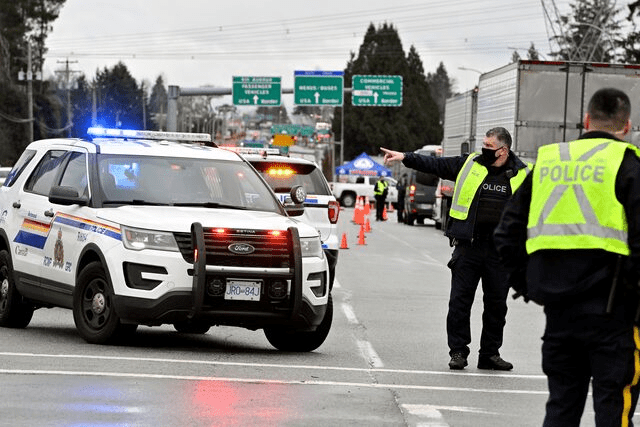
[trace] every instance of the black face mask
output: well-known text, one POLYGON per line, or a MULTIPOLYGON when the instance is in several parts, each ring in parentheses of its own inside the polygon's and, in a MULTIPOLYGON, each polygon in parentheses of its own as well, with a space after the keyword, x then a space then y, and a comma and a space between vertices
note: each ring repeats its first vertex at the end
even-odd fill
POLYGON ((482 158, 484 163, 488 165, 491 165, 497 160, 496 153, 499 149, 491 149, 483 147, 482 150, 482 158))

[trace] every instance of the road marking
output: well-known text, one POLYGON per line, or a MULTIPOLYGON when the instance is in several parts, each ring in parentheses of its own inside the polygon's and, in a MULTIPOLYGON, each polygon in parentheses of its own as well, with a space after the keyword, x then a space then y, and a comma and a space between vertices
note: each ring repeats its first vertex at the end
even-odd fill
POLYGON ((456 412, 460 412, 481 414, 492 415, 497 415, 500 413, 488 411, 478 408, 465 407, 453 406, 441 406, 421 404, 402 404, 401 407, 405 408, 409 413, 422 416, 428 416, 437 412, 441 417, 440 411, 444 410, 456 412))
POLYGON ((373 348, 370 342, 366 341, 357 340, 356 342, 359 349, 361 353, 364 358, 369 364, 371 366, 375 368, 383 368, 384 365, 381 359, 373 348))
POLYGON ((41 370, 0 369, 0 374, 45 375, 80 376, 99 377, 130 378, 161 379, 196 381, 218 381, 242 383, 265 384, 302 385, 314 385, 371 388, 382 389, 425 390, 437 391, 468 392, 510 394, 522 394, 547 395, 548 391, 524 390, 507 390, 472 388, 429 386, 398 384, 369 383, 307 380, 278 380, 254 378, 240 378, 178 375, 117 372, 73 371, 41 370))
POLYGON ((449 424, 445 422, 441 412, 436 407, 429 405, 419 405, 401 404, 401 408, 405 410, 410 416, 419 418, 419 421, 415 423, 415 427, 449 427, 449 424))
POLYGON ((356 325, 360 324, 350 304, 346 303, 342 303, 341 306, 343 312, 349 323, 356 325))
POLYGON ((0 356, 23 358, 29 357, 38 358, 93 360, 148 362, 163 364, 173 363, 178 364, 206 365, 211 366, 237 366, 261 368, 272 368, 289 370, 293 369, 308 370, 361 372, 366 373, 384 373, 418 375, 445 375, 450 376, 454 375, 463 376, 520 379, 528 379, 546 381, 546 375, 530 375, 494 372, 488 373, 480 373, 463 371, 459 372, 453 372, 449 370, 441 371, 410 370, 383 368, 364 368, 329 366, 256 363, 244 362, 233 362, 202 360, 140 357, 115 356, 93 355, 63 354, 30 353, 19 352, 0 352, 0 356))

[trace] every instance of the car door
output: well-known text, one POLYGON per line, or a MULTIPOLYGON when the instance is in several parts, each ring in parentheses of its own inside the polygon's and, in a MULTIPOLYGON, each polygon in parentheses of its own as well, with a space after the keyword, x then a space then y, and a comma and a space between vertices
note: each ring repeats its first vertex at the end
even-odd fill
POLYGON ((40 284, 37 278, 41 276, 42 267, 47 261, 44 256, 43 250, 50 232, 53 217, 47 214, 48 200, 48 193, 59 171, 59 167, 66 151, 62 149, 52 149, 45 152, 31 173, 26 179, 23 186, 18 192, 9 209, 12 209, 11 225, 6 228, 12 247, 12 253, 14 268, 18 273, 20 284, 32 290, 37 290, 40 284))

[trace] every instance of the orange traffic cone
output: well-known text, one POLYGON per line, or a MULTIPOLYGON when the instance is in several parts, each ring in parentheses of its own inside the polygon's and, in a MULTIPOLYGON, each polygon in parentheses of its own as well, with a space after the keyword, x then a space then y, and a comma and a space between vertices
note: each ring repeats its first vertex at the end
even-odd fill
POLYGON ((343 233, 341 241, 340 249, 349 249, 348 246, 347 242, 347 238, 346 233, 343 233))
POLYGON ((371 228, 369 218, 367 217, 365 221, 365 232, 371 232, 371 228))
POLYGON ((392 213, 394 210, 393 203, 390 203, 389 206, 389 213, 392 213))
POLYGON ((358 245, 366 245, 365 240, 365 233, 364 226, 361 226, 359 234, 358 245))
POLYGON ((367 197, 363 199, 365 199, 364 208, 364 215, 367 215, 367 217, 370 213, 370 201, 369 203, 368 197, 367 197))
POLYGON ((383 210, 383 214, 382 217, 383 221, 389 220, 388 219, 386 205, 383 210))

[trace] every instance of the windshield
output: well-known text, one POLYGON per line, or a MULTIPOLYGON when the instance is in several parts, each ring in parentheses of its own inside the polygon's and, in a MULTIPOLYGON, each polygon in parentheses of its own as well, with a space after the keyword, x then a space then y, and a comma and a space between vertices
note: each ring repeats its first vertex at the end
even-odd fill
POLYGON ((270 190, 250 167, 245 162, 231 162, 222 160, 114 155, 99 155, 98 161, 100 185, 104 206, 112 205, 135 204, 217 207, 282 212, 281 206, 270 190))

